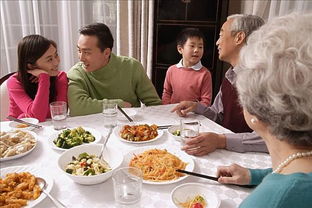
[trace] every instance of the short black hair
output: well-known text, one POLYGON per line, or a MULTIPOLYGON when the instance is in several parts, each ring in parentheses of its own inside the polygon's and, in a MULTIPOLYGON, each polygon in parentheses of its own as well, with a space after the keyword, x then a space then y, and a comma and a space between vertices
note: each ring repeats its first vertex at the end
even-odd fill
POLYGON ((179 46, 183 46, 186 42, 189 39, 187 38, 196 37, 201 38, 205 44, 205 38, 202 32, 197 28, 185 28, 178 34, 177 39, 177 45, 179 46))
POLYGON ((102 52, 107 48, 110 48, 112 51, 114 40, 112 34, 108 26, 103 23, 96 23, 85 26, 79 30, 80 34, 85 35, 92 36, 96 36, 98 39, 98 46, 102 52))

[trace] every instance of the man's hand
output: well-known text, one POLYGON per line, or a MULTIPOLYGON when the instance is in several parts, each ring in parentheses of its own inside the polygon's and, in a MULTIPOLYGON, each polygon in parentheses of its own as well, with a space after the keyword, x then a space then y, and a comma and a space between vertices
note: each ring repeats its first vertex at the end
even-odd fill
POLYGON ((229 166, 219 166, 217 172, 218 182, 226 184, 232 184, 245 185, 250 183, 251 178, 250 173, 248 169, 243 167, 236 164, 233 164, 229 166))
POLYGON ((197 105, 197 103, 196 102, 188 101, 183 101, 181 102, 175 107, 170 111, 172 112, 176 112, 179 116, 183 117, 187 115, 188 112, 190 112, 194 111, 197 105))
POLYGON ((226 144, 226 137, 222 134, 218 134, 210 132, 205 132, 207 133, 200 133, 199 136, 186 140, 185 144, 182 148, 185 152, 191 155, 200 156, 205 155, 216 150, 217 149, 221 149, 225 148, 226 144))
POLYGON ((124 101, 122 105, 123 105, 124 108, 128 108, 132 107, 131 103, 127 102, 124 101))

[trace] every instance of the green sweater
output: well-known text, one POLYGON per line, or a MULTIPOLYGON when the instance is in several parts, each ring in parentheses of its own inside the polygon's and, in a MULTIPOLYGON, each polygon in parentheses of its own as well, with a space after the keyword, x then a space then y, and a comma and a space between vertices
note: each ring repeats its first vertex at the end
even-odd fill
POLYGON ((130 57, 118 56, 112 53, 109 62, 106 66, 92 72, 87 72, 83 69, 81 61, 71 68, 67 75, 69 79, 68 96, 68 102, 71 116, 85 115, 102 112, 102 106, 103 102, 114 102, 121 106, 124 101, 129 102, 134 107, 139 107, 141 102, 147 105, 158 105, 162 103, 153 85, 147 76, 140 62, 130 57))
POLYGON ((266 208, 264 207, 273 208, 312 208, 312 173, 305 174, 303 173, 295 173, 287 175, 279 174, 272 174, 272 169, 266 169, 262 170, 258 169, 250 169, 251 177, 251 184, 259 184, 255 190, 241 203, 240 208, 266 208))

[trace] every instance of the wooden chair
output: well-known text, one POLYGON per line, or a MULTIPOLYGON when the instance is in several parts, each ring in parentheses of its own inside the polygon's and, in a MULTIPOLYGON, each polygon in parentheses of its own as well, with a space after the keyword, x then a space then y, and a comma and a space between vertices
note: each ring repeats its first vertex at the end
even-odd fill
POLYGON ((1 108, 0 113, 0 120, 3 121, 5 120, 8 114, 9 110, 9 100, 7 86, 6 82, 8 78, 14 74, 16 72, 12 72, 4 76, 0 79, 0 83, 1 87, 0 92, 0 104, 1 108))

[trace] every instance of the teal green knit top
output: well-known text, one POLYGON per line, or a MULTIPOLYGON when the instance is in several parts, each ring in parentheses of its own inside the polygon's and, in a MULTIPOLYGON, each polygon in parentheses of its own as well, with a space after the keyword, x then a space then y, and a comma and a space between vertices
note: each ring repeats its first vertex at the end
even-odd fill
POLYGON ((240 208, 312 208, 312 173, 304 174, 306 173, 295 173, 286 175, 280 174, 272 174, 272 169, 266 169, 262 170, 258 169, 250 169, 251 177, 251 185, 259 184, 253 192, 240 204, 240 208))
POLYGON ((140 62, 139 62, 133 58, 121 56, 117 56, 111 52, 109 63, 105 66, 93 72, 86 72, 83 68, 82 63, 80 62, 73 66, 68 73, 69 82, 68 93, 68 102, 71 116, 85 115, 102 112, 102 106, 103 102, 114 102, 122 107, 123 101, 129 102, 134 107, 139 107, 141 102, 148 106, 151 105, 158 105, 162 103, 153 85, 147 76, 140 62))

